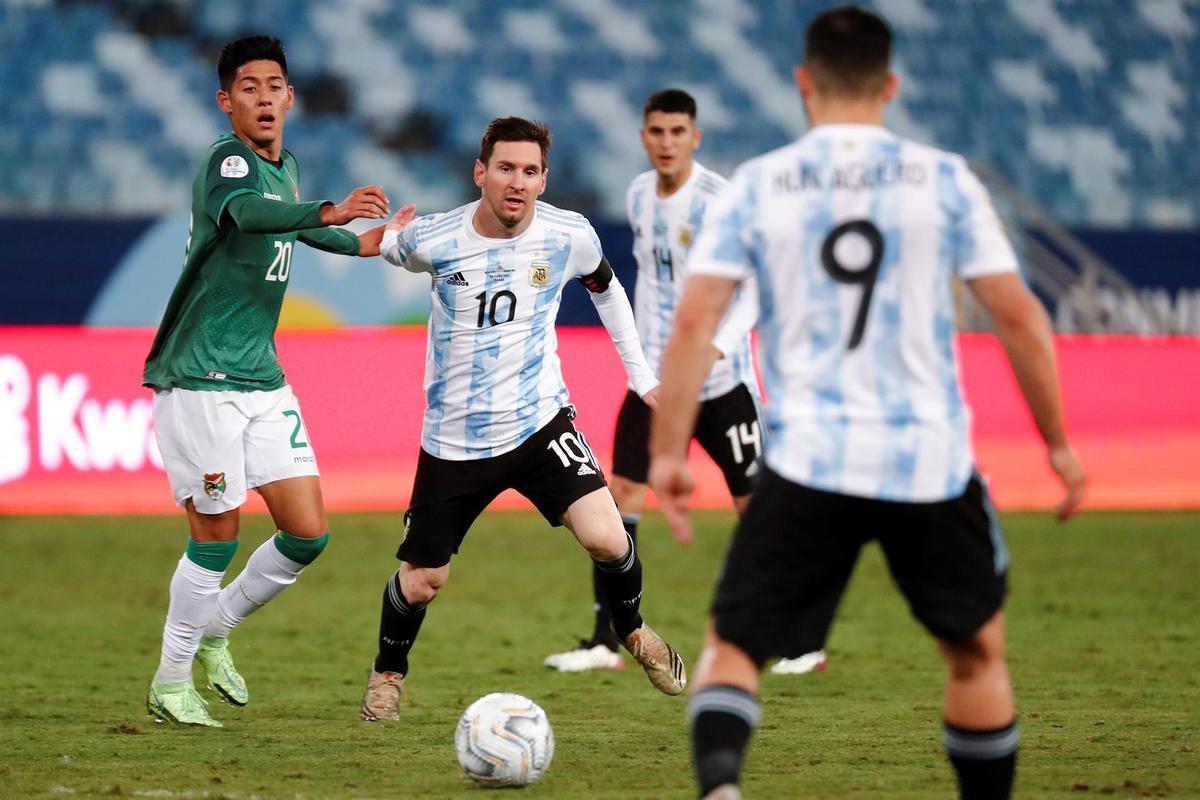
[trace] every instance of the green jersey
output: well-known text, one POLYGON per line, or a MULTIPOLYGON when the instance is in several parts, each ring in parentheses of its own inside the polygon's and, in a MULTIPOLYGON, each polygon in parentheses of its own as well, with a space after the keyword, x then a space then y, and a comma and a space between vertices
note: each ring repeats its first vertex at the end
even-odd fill
POLYGON ((244 142, 229 133, 210 146, 193 183, 191 214, 183 270, 168 303, 144 368, 143 385, 163 389, 177 387, 195 390, 275 390, 286 383, 277 358, 274 337, 289 276, 293 248, 297 239, 333 252, 357 253, 357 238, 346 230, 320 229, 320 202, 299 203, 297 159, 285 149, 278 163, 260 157, 244 142), (235 221, 232 210, 240 211, 235 221))

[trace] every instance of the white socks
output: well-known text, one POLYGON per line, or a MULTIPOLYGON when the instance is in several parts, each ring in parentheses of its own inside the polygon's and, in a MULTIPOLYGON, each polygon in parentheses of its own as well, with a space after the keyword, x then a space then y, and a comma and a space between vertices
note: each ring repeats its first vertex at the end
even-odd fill
POLYGON ((160 664, 154 678, 154 683, 177 683, 192 680, 192 663, 206 626, 213 617, 224 571, 212 571, 199 566, 185 555, 180 559, 170 584, 170 602, 163 634, 160 664))
POLYGON ((210 614, 207 627, 202 633, 206 636, 224 638, 249 615, 272 599, 295 581, 305 566, 280 554, 273 537, 268 539, 252 554, 242 572, 221 591, 210 614))

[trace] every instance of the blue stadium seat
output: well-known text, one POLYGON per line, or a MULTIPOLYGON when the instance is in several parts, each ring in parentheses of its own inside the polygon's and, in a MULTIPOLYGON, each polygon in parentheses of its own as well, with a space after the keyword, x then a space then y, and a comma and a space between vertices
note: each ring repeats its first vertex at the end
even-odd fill
MULTIPOLYGON (((450 4, 381 2, 332 7, 317 0, 213 1, 173 4, 195 33, 192 41, 168 36, 150 37, 149 53, 183 85, 187 103, 219 131, 227 124, 213 102, 215 45, 251 31, 277 34, 287 43, 293 81, 302 86, 317 76, 339 75, 350 88, 351 112, 340 120, 298 114, 289 125, 288 146, 304 159, 306 195, 341 196, 346 184, 341 150, 351 144, 381 148, 393 132, 363 91, 368 82, 404 81, 406 108, 389 109, 398 119, 414 109, 440 120, 443 152, 404 152, 404 167, 424 185, 467 199, 468 185, 452 166, 473 150, 489 117, 513 106, 534 108, 552 123, 557 137, 555 187, 566 196, 596 199, 588 212, 620 210, 621 198, 612 196, 620 180, 646 168, 632 132, 605 130, 603 119, 579 112, 575 89, 589 81, 615 87, 616 95, 596 94, 614 105, 614 120, 637 114, 646 95, 669 84, 698 88, 720 103, 723 124, 710 126, 702 157, 726 171, 741 160, 784 143, 803 127, 797 99, 786 108, 778 91, 769 102, 700 31, 715 18, 731 41, 747 41, 785 89, 812 10, 797 11, 789 0, 751 0, 719 6, 705 0, 607 0, 603 3, 463 0, 450 4), (362 51, 367 65, 400 64, 407 77, 358 69, 346 41, 358 32, 372 43, 362 51), (613 48, 612 14, 640 45, 613 48)), ((1200 160, 1200 107, 1192 88, 1200 74, 1200 13, 1193 4, 1112 3, 1113 13, 1097 13, 1096 3, 994 4, 981 14, 964 0, 925 0, 896 5, 897 54, 906 79, 898 102, 900 115, 933 143, 988 163, 1069 224, 1096 221, 1096 200, 1087 196, 1083 150, 1049 153, 1035 144, 1104 130, 1129 168, 1112 172, 1117 190, 1128 194, 1128 225, 1156 224, 1155 207, 1167 203, 1185 210, 1183 223, 1200 224, 1200 160)), ((54 212, 64 185, 80 210, 120 211, 120 192, 102 186, 111 171, 89 163, 74 166, 83 177, 60 175, 53 144, 65 142, 86 160, 95 139, 149 140, 162 157, 161 175, 189 177, 199 153, 194 144, 165 141, 161 116, 170 106, 150 110, 136 101, 128 78, 97 62, 97 44, 116 31, 128 36, 138 15, 154 3, 0 3, 0 171, 15 178, 0 184, 0 206, 54 212), (72 98, 60 78, 82 75, 100 103, 72 98), (43 77, 56 70, 68 99, 44 95, 43 77), (73 114, 51 104, 75 101, 73 114), (63 65, 82 65, 84 72, 63 71, 63 65), (98 104, 104 113, 83 113, 98 104)))

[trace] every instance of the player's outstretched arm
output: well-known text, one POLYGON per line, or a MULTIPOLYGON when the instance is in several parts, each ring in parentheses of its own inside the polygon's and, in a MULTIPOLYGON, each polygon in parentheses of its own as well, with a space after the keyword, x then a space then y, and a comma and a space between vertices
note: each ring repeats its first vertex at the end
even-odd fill
POLYGON ((1036 426, 1046 445, 1049 464, 1064 486, 1064 496, 1056 508, 1056 516, 1060 521, 1068 519, 1079 509, 1085 494, 1087 476, 1067 442, 1059 393, 1050 319, 1040 302, 1027 288, 1015 272, 970 279, 968 286, 975 297, 989 313, 1036 426))
POLYGON ((634 391, 654 408, 657 396, 651 392, 659 384, 645 357, 637 332, 633 311, 623 287, 606 259, 602 258, 595 271, 578 279, 586 288, 601 320, 617 348, 634 391))
POLYGON ((401 229, 414 219, 416 206, 412 204, 404 205, 386 224, 375 226, 357 235, 359 246, 358 255, 366 257, 380 255, 382 238, 386 230, 393 229, 401 229))
MULTIPOLYGON (((297 236, 298 240, 316 249, 341 255, 367 257, 380 255, 382 239, 386 230, 392 222, 383 225, 379 225, 357 234, 345 228, 335 227, 312 228, 300 231, 297 236)), ((392 221, 402 219, 410 222, 415 212, 415 206, 410 204, 404 207, 393 217, 392 221)))
MULTIPOLYGON (((262 234, 310 231, 331 225, 339 225, 360 217, 381 218, 387 215, 387 201, 380 187, 367 187, 354 190, 341 205, 325 202, 283 203, 267 199, 255 193, 247 192, 235 195, 225 205, 220 217, 223 222, 229 218, 242 233, 262 234)), ((334 252, 356 254, 357 248, 347 251, 346 243, 329 240, 334 252)))
POLYGON ((382 187, 377 185, 355 188, 341 203, 335 204, 328 202, 322 205, 320 211, 321 224, 325 226, 341 226, 357 218, 382 219, 389 215, 389 201, 382 187))
POLYGON ((695 485, 687 466, 687 452, 698 411, 699 397, 714 358, 713 337, 720 320, 737 286, 737 282, 731 279, 704 275, 693 275, 688 279, 675 314, 674 324, 662 361, 662 379, 658 410, 653 414, 650 445, 651 461, 649 481, 662 506, 664 515, 679 541, 691 541, 692 532, 686 509, 695 485))

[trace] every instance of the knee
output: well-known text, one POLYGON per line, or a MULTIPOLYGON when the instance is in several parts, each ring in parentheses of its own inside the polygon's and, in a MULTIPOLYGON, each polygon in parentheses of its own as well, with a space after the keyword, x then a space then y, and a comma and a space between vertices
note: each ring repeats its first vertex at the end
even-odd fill
POLYGON ((435 598, 439 590, 446 582, 448 575, 442 570, 430 570, 417 568, 411 571, 401 571, 401 586, 405 599, 409 604, 422 606, 426 605, 435 598))
POLYGON ((623 514, 639 514, 643 511, 646 487, 645 483, 636 483, 628 479, 613 475, 610 482, 610 490, 619 511, 623 514))
POLYGON ((1004 669, 1004 661, 1002 648, 994 645, 978 634, 967 640, 955 643, 941 642, 941 651, 948 668, 951 680, 958 681, 970 681, 980 678, 997 669, 1004 669))
POLYGON ((585 546, 593 560, 603 562, 614 561, 622 558, 628 553, 631 546, 631 540, 623 528, 619 528, 585 546))
POLYGON ((299 564, 306 565, 310 564, 319 557, 327 545, 330 536, 327 532, 307 534, 312 532, 296 533, 278 530, 274 538, 276 548, 282 555, 299 564))

